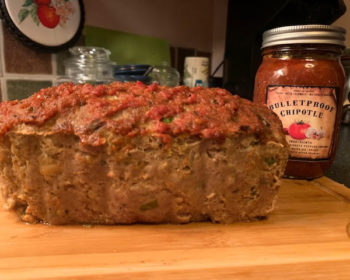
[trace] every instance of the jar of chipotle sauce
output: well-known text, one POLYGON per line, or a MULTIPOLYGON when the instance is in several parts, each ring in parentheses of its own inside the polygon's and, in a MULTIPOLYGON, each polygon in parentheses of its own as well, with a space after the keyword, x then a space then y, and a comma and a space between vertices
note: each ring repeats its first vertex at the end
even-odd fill
POLYGON ((272 29, 264 32, 263 37, 262 50, 263 60, 256 74, 254 93, 254 102, 265 104, 278 115, 283 125, 283 129, 290 146, 290 155, 284 176, 291 178, 312 179, 324 175, 334 159, 340 126, 345 78, 344 72, 340 59, 341 53, 345 46, 345 30, 339 27, 323 25, 300 25, 298 26, 289 26, 272 29))

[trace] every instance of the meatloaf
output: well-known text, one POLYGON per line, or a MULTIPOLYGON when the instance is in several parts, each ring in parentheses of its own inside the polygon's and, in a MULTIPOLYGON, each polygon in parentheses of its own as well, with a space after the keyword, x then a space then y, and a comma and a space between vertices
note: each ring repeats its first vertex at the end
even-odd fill
POLYGON ((0 189, 7 209, 14 209, 23 221, 32 223, 39 222, 54 224, 117 224, 146 223, 185 223, 197 221, 209 221, 223 223, 254 220, 265 216, 272 210, 278 190, 279 180, 284 171, 288 156, 288 148, 279 118, 265 107, 240 98, 231 94, 224 89, 192 88, 181 86, 170 88, 154 84, 147 86, 141 83, 122 83, 116 82, 109 85, 76 85, 69 83, 41 90, 27 99, 1 102, 0 107, 0 189))

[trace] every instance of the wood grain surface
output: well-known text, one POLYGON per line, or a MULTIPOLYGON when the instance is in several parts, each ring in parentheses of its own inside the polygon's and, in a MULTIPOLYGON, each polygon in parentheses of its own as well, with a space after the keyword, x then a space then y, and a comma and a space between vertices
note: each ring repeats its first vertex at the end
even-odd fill
POLYGON ((64 226, 30 225, 19 222, 13 213, 0 210, 0 280, 25 279, 109 279, 231 279, 284 279, 350 280, 350 190, 325 177, 310 182, 286 180, 283 181, 276 209, 266 220, 256 222, 227 225, 203 223, 184 225, 143 225, 121 226, 64 226))

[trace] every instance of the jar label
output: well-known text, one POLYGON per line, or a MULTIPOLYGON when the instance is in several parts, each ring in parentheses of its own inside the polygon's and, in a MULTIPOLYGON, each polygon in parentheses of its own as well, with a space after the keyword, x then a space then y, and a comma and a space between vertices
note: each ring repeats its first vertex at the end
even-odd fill
POLYGON ((339 88, 333 87, 301 86, 279 85, 270 85, 267 87, 266 102, 267 106, 277 114, 282 122, 286 138, 290 146, 290 158, 299 158, 312 160, 327 159, 330 157, 333 135, 337 109, 336 104, 336 94, 339 88))

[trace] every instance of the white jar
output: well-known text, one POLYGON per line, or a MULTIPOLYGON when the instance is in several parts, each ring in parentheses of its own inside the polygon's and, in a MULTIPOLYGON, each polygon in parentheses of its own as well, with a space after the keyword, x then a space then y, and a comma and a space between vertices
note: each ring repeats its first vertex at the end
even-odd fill
POLYGON ((191 87, 201 86, 204 87, 208 87, 209 65, 209 58, 207 57, 186 57, 185 59, 184 72, 184 85, 191 87))

